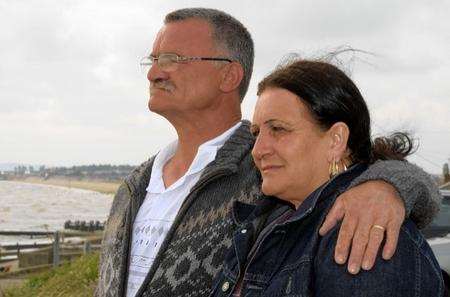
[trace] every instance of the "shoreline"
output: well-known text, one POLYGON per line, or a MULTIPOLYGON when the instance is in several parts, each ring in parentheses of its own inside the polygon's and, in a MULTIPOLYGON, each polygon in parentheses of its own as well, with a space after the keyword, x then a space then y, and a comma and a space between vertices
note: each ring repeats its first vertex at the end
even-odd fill
POLYGON ((46 179, 34 176, 29 177, 4 180, 7 181, 11 181, 32 184, 37 184, 59 186, 69 188, 73 188, 94 191, 105 194, 109 194, 114 195, 120 185, 120 182, 97 181, 91 180, 84 180, 72 179, 64 177, 53 177, 46 179))

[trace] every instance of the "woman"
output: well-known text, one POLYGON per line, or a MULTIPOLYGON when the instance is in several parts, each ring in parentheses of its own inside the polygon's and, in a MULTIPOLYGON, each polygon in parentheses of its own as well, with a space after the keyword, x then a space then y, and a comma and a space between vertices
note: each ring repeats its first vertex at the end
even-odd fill
MULTIPOLYGON (((227 256, 222 270, 217 277, 212 292, 212 296, 442 296, 444 288, 439 266, 429 246, 411 221, 407 220, 402 227, 396 253, 391 261, 385 261, 379 256, 373 270, 360 272, 356 277, 346 272, 346 267, 336 264, 333 259, 338 227, 324 237, 319 237, 318 230, 336 197, 346 189, 352 180, 365 170, 370 163, 385 158, 402 160, 412 151, 412 143, 407 135, 398 133, 389 138, 379 138, 372 142, 370 135, 370 119, 367 107, 358 89, 344 73, 328 63, 313 61, 300 60, 275 70, 258 85, 258 100, 255 109, 252 127, 256 142, 252 152, 254 160, 263 178, 262 191, 267 197, 254 206, 238 203, 234 205, 233 216, 240 229, 233 238, 233 245, 227 256)), ((383 239, 384 227, 374 225, 370 233, 370 241, 383 239)))

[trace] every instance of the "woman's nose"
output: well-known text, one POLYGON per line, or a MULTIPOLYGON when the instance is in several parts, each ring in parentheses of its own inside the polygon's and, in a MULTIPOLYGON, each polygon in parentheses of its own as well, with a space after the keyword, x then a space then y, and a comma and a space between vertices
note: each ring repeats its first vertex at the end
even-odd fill
POLYGON ((261 133, 257 136, 252 152, 253 157, 255 160, 259 160, 270 154, 272 150, 269 139, 261 133))

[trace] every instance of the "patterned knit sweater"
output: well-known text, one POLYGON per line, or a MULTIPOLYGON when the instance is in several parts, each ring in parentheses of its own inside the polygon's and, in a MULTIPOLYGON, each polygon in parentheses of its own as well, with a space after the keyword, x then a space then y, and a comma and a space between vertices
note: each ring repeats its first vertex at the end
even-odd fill
MULTIPOLYGON (((250 152, 255 138, 249 133, 249 121, 244 122, 218 152, 215 160, 206 167, 199 181, 191 190, 184 202, 156 257, 152 266, 137 296, 187 296, 207 296, 214 276, 220 270, 227 249, 231 246, 232 234, 238 227, 232 220, 231 208, 234 201, 253 202, 260 197, 260 175, 254 166, 250 152)), ((104 236, 100 264, 100 273, 96 296, 125 296, 131 232, 134 218, 145 197, 154 157, 133 171, 121 186, 115 196, 104 236)), ((427 224, 438 209, 439 195, 437 188, 428 176, 420 169, 406 162, 392 161, 383 161, 375 164, 364 174, 354 181, 354 185, 373 179, 386 180, 395 186, 404 200, 408 213, 412 210, 411 216, 421 225, 427 224), (415 210, 414 205, 420 205, 420 210, 415 210)))

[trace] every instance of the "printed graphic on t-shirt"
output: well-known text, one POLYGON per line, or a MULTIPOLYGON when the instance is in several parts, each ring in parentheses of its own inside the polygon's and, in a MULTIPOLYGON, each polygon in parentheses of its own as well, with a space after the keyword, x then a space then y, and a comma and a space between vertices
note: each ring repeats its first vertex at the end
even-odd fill
POLYGON ((172 221, 166 220, 148 219, 134 225, 132 241, 133 239, 130 261, 129 280, 127 290, 127 295, 132 296, 136 293, 147 274, 165 237, 171 226, 172 221))
POLYGON ((133 250, 131 256, 131 265, 142 267, 150 267, 156 254, 161 244, 170 228, 171 222, 167 220, 150 220, 141 225, 136 227, 134 231, 133 242, 133 250), (153 253, 148 254, 148 249, 153 253))

